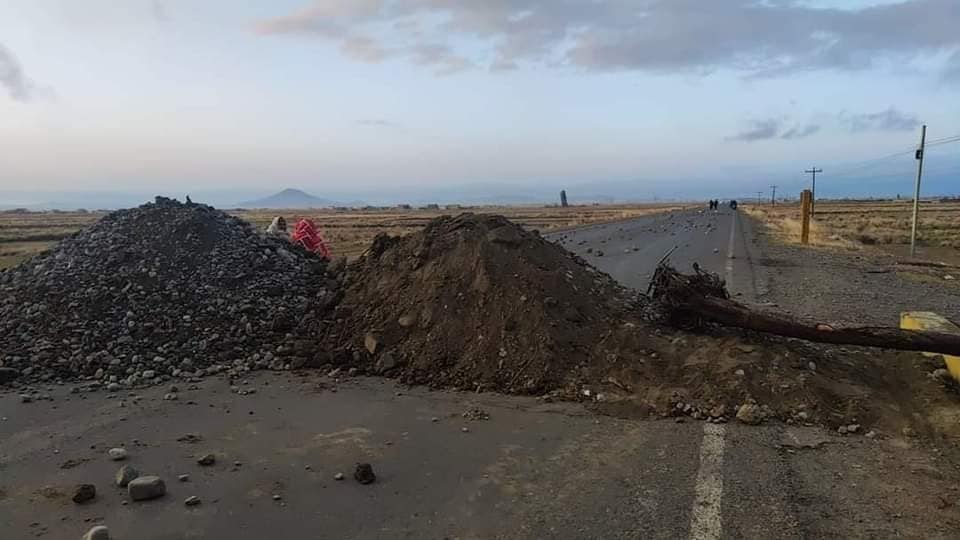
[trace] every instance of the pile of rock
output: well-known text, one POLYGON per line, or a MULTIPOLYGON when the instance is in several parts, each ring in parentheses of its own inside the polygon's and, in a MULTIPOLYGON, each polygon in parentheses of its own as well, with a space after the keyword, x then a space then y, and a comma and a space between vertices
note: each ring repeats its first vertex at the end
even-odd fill
POLYGON ((300 332, 303 315, 321 312, 337 300, 339 285, 336 277, 323 260, 281 239, 263 236, 246 222, 210 207, 158 197, 156 202, 107 215, 95 225, 62 241, 55 249, 0 274, 0 365, 5 380, 53 382, 82 379, 117 390, 125 386, 153 384, 175 377, 190 379, 222 371, 288 367, 304 363, 310 354, 311 340, 300 332))

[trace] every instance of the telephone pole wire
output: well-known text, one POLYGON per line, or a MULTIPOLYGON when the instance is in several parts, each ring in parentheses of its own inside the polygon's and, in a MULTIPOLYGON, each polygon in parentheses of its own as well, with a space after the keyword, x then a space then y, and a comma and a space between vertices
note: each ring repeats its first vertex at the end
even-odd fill
POLYGON ((918 217, 920 190, 923 166, 926 132, 927 126, 923 124, 922 129, 920 146, 916 152, 915 156, 918 161, 918 171, 915 186, 915 192, 913 204, 913 210, 911 234, 910 251, 911 256, 915 256, 916 246, 916 240, 918 224, 918 217))
POLYGON ((811 216, 815 214, 816 187, 816 174, 824 171, 815 167, 804 171, 805 173, 812 174, 812 182, 811 199, 810 210, 811 216))
POLYGON ((772 192, 771 199, 771 206, 775 206, 775 198, 777 185, 771 185, 772 192))

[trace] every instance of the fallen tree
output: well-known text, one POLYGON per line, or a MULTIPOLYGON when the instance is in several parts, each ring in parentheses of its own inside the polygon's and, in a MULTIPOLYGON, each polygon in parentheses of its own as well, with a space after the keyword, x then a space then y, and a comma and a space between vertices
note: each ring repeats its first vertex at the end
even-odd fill
POLYGON ((656 270, 647 292, 670 324, 682 327, 696 327, 708 322, 810 341, 824 343, 866 346, 902 350, 931 352, 945 354, 960 355, 960 335, 885 327, 839 327, 827 324, 807 322, 782 313, 755 310, 731 299, 721 278, 694 265, 694 274, 682 274, 667 264, 662 262, 656 270))

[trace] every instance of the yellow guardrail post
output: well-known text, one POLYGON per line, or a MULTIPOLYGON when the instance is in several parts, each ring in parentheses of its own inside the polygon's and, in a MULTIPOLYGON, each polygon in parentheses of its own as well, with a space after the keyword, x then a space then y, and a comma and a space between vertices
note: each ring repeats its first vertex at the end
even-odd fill
MULTIPOLYGON (((932 331, 951 334, 960 335, 960 327, 950 321, 944 317, 934 312, 914 311, 910 312, 902 312, 900 316, 900 325, 901 329, 932 331)), ((942 355, 935 353, 925 353, 922 353, 929 356, 943 356, 946 368, 955 380, 960 381, 960 357, 951 355, 942 355)))

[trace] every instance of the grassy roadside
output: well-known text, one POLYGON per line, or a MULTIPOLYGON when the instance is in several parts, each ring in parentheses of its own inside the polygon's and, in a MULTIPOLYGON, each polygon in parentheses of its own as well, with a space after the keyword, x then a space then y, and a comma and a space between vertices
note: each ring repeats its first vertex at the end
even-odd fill
MULTIPOLYGON (((816 216, 811 220, 810 245, 814 247, 850 250, 878 250, 902 259, 910 258, 909 252, 912 206, 908 201, 820 201, 817 206, 816 216)), ((960 202, 924 201, 920 209, 917 258, 960 265, 960 202)), ((765 225, 774 239, 785 244, 799 244, 801 225, 799 204, 779 204, 775 207, 750 205, 743 207, 749 215, 765 225)))

